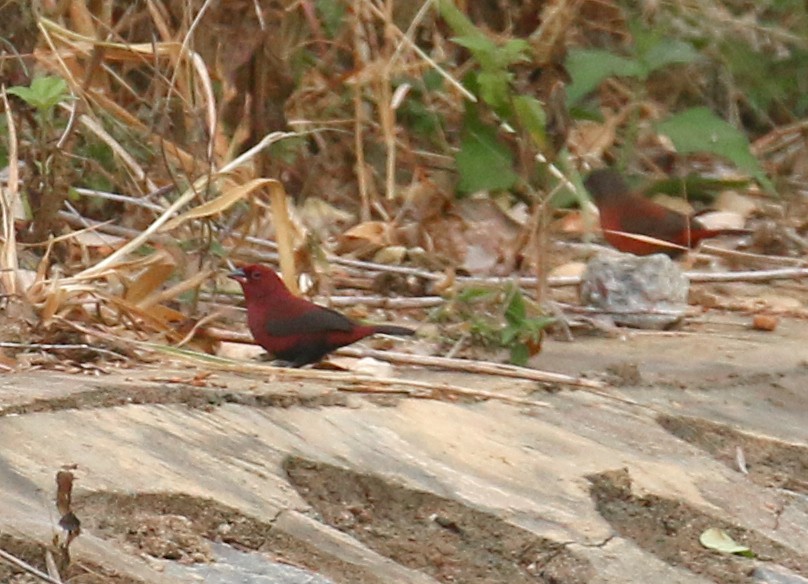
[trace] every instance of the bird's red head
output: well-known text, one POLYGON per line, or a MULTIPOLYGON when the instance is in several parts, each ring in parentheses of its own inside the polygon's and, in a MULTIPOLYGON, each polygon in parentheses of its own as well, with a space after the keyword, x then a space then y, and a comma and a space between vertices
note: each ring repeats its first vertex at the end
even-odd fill
POLYGON ((275 271, 265 266, 257 264, 243 266, 227 275, 241 284, 245 297, 248 301, 260 298, 271 297, 280 294, 289 294, 288 290, 275 271))

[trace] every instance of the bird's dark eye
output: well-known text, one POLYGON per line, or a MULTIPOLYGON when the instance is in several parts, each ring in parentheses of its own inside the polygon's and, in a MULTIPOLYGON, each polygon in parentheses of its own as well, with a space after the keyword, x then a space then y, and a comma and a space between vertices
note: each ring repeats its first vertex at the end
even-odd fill
POLYGON ((261 277, 261 272, 256 270, 257 271, 252 271, 250 274, 251 279, 256 280, 260 279, 261 277))

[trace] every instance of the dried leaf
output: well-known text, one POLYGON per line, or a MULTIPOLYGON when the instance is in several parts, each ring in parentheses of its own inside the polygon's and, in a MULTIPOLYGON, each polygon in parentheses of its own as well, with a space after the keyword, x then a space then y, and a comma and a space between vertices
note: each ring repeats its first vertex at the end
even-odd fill
POLYGON ((715 208, 722 211, 728 211, 733 212, 739 215, 743 218, 749 218, 757 209, 757 203, 751 198, 733 191, 723 191, 718 196, 714 204, 715 208))
POLYGON ((175 265, 171 262, 166 261, 149 266, 128 288, 124 296, 125 300, 130 303, 137 305, 146 298, 156 291, 170 278, 174 271, 175 265))
POLYGON ((199 219, 220 213, 228 209, 234 204, 248 196, 258 189, 278 182, 273 179, 262 179, 254 179, 244 184, 225 190, 221 195, 194 208, 170 220, 162 227, 161 231, 169 231, 192 219, 199 219))
POLYGON ((579 277, 582 276, 588 265, 584 262, 569 262, 564 264, 563 264, 556 267, 550 272, 549 277, 571 277, 575 276, 579 277))
POLYGON ((373 256, 373 262, 390 265, 401 265, 406 257, 407 255, 407 248, 403 246, 388 246, 381 249, 373 256))
POLYGON ((381 221, 369 221, 356 225, 347 231, 340 236, 338 251, 340 253, 351 253, 361 250, 370 250, 374 251, 380 248, 391 244, 390 225, 381 221))
POLYGON ((699 540, 702 545, 706 548, 725 553, 746 555, 752 553, 749 547, 736 543, 726 531, 718 528, 709 528, 700 535, 699 540))

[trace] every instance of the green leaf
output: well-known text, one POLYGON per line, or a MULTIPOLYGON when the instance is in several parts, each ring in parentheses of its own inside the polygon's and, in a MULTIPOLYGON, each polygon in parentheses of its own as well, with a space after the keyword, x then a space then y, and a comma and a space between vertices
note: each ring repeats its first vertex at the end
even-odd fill
POLYGON ((499 113, 509 108, 510 104, 510 81, 513 76, 509 73, 501 71, 488 71, 484 69, 477 76, 477 81, 480 97, 489 105, 499 113))
POLYGON ((441 119, 436 113, 428 109, 416 96, 412 96, 412 98, 405 100, 401 105, 399 109, 399 117, 402 123, 408 126, 415 133, 434 142, 441 124, 441 119))
POLYGON ((518 288, 511 293, 505 313, 506 322, 514 326, 522 326, 526 318, 527 313, 525 301, 522 295, 518 288))
POLYGON ((734 541, 730 535, 723 530, 718 528, 709 528, 700 535, 699 540, 701 544, 706 548, 725 553, 754 557, 754 553, 746 546, 741 545, 734 541))
POLYGON ((691 44, 678 40, 673 39, 660 29, 649 29, 645 24, 638 21, 632 21, 629 26, 634 43, 634 53, 642 69, 641 78, 646 79, 652 72, 672 64, 684 64, 693 62, 701 57, 691 44))
POLYGON ((508 325, 501 330, 501 345, 505 347, 505 346, 509 346, 517 339, 520 334, 520 329, 518 326, 508 325))
POLYGON ((593 90, 605 79, 612 76, 641 77, 643 72, 642 66, 635 60, 616 55, 608 51, 596 49, 570 49, 566 64, 566 68, 572 78, 572 82, 567 88, 567 104, 574 104, 593 90))
POLYGON ((761 185, 769 191, 774 193, 774 186, 766 176, 757 160, 752 154, 746 136, 730 124, 717 116, 707 108, 701 107, 687 110, 660 123, 657 127, 658 132, 667 135, 673 142, 678 152, 682 154, 698 152, 709 152, 723 157, 731 161, 741 169, 746 171, 759 181, 761 185))
POLYGON ((526 54, 529 48, 529 44, 524 39, 511 39, 495 50, 496 65, 505 68, 513 64, 520 62, 527 62, 529 60, 526 54))
POLYGON ((650 46, 647 52, 641 55, 640 59, 646 77, 655 71, 669 65, 676 64, 686 64, 695 62, 700 56, 693 46, 685 42, 668 38, 661 38, 650 46))
POLYGON ((468 287, 461 290, 457 295, 457 300, 463 302, 469 303, 480 299, 489 297, 495 293, 491 289, 472 287, 468 287))
POLYGON ((546 116, 543 108, 541 102, 532 96, 524 95, 518 95, 513 98, 513 105, 515 113, 521 127, 528 132, 536 146, 543 150, 547 146, 546 123, 546 116))
POLYGON ((456 163, 460 178, 458 186, 459 193, 468 194, 480 191, 507 190, 516 183, 518 176, 513 169, 513 156, 510 150, 498 140, 495 128, 485 124, 479 120, 476 108, 468 107, 466 114, 460 150, 456 155, 456 163))
POLYGON ((344 25, 345 3, 339 0, 318 0, 316 4, 316 10, 322 21, 327 34, 329 38, 335 38, 344 25))
POLYGON ((510 361, 512 365, 524 366, 528 361, 530 357, 530 350, 523 342, 510 346, 510 361))
POLYGON ((523 326, 529 333, 534 342, 539 340, 541 331, 555 322, 557 318, 548 316, 540 316, 524 320, 523 326))
POLYGON ((492 56, 497 49, 497 45, 490 39, 476 29, 474 34, 458 37, 453 37, 451 40, 457 44, 469 49, 477 60, 482 63, 482 61, 488 61, 493 64, 492 56))
POLYGON ((436 70, 430 68, 423 73, 422 77, 422 81, 427 92, 428 91, 436 91, 443 88, 444 82, 444 77, 436 70))
POLYGON ((452 0, 438 0, 437 5, 438 10, 442 18, 444 19, 455 34, 461 36, 470 36, 476 34, 482 34, 481 32, 463 12, 459 10, 452 0))
POLYGON ((61 78, 53 76, 47 76, 34 79, 29 87, 18 86, 10 87, 7 91, 11 94, 15 95, 22 99, 31 106, 41 111, 46 111, 52 109, 57 104, 65 98, 68 92, 66 82, 61 78))

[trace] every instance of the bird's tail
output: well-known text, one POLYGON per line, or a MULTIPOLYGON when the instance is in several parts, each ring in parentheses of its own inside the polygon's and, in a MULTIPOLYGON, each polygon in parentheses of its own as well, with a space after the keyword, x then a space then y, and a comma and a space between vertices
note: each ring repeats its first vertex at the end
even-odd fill
POLYGON ((373 328, 373 332, 377 334, 400 335, 411 335, 416 334, 414 330, 406 327, 394 325, 374 325, 373 328))
POLYGON ((716 235, 735 235, 739 236, 752 234, 753 230, 749 229, 739 228, 723 228, 717 229, 711 231, 716 235))

